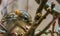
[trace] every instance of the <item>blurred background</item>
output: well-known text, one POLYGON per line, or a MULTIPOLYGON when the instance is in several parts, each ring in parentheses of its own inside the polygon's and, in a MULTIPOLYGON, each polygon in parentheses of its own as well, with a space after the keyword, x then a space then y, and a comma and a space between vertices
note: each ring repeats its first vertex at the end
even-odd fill
MULTIPOLYGON (((7 8, 4 9, 2 13, 4 14, 4 13, 7 13, 5 12, 5 9, 8 13, 11 12, 12 10, 19 9, 19 10, 24 10, 27 11, 31 16, 32 17, 32 21, 34 21, 35 14, 38 7, 39 5, 36 2, 35 0, 14 0, 14 1, 13 0, 3 0, 1 5, 0 5, 0 21, 2 19, 2 14, 1 14, 1 11, 5 5, 6 6, 7 4, 10 3, 11 1, 13 1, 12 4, 8 5, 7 8)), ((48 25, 49 22, 51 22, 53 18, 53 16, 51 14, 48 15, 47 18, 41 23, 41 25, 39 25, 39 27, 36 29, 37 32, 38 30, 43 30, 48 25)), ((58 24, 58 19, 56 21, 55 31, 57 31, 58 25, 57 25, 58 24)), ((44 15, 47 12, 43 9, 42 13, 44 15)), ((42 36, 52 36, 50 34, 46 35, 44 34, 42 36)), ((48 30, 51 30, 52 26, 48 30)), ((52 0, 49 0, 49 1, 52 1, 52 0)), ((55 34, 55 36, 58 36, 55 34)), ((54 0, 53 0, 54 1, 54 0)), ((56 3, 56 2, 55 2, 56 3)))

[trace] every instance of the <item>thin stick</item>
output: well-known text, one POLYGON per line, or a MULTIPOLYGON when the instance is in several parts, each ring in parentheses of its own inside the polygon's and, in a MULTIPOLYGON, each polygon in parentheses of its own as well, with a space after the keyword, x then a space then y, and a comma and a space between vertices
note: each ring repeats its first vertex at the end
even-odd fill
POLYGON ((39 4, 40 6, 38 8, 36 13, 41 13, 43 8, 44 8, 44 7, 48 0, 40 0, 41 3, 39 4))
POLYGON ((54 36, 54 34, 50 29, 51 36, 54 36))
POLYGON ((52 20, 46 27, 43 31, 39 32, 36 36, 39 36, 43 34, 43 32, 44 32, 49 28, 52 23, 54 23, 54 21, 58 18, 56 18, 52 20))
POLYGON ((48 10, 46 14, 39 19, 38 23, 34 22, 30 29, 25 35, 26 36, 27 36, 31 33, 35 32, 35 30, 40 24, 46 17, 49 13, 51 11, 48 10))
POLYGON ((56 21, 52 24, 52 35, 55 36, 53 35, 55 26, 56 21))

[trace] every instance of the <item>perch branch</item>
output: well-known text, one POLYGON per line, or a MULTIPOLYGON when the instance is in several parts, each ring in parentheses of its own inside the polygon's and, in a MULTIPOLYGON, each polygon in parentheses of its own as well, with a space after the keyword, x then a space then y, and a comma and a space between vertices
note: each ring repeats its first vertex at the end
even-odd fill
POLYGON ((41 12, 48 0, 40 0, 41 3, 39 4, 40 6, 38 8, 36 13, 41 13, 41 12))
POLYGON ((34 35, 33 31, 34 33, 35 31, 35 30, 39 25, 46 17, 49 13, 51 11, 48 10, 46 14, 39 19, 38 23, 34 22, 30 29, 31 30, 27 30, 29 31, 24 35, 27 36, 31 33, 34 35))
POLYGON ((54 35, 54 30, 56 21, 52 24, 52 35, 54 36, 53 33, 54 35))
POLYGON ((54 23, 57 18, 56 18, 52 20, 46 27, 43 31, 39 32, 36 36, 39 36, 43 34, 43 32, 45 32, 50 26, 50 25, 54 23))

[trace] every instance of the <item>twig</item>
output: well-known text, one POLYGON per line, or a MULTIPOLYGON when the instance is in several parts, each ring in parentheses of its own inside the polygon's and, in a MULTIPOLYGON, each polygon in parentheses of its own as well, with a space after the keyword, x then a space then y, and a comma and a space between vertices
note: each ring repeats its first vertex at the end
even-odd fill
POLYGON ((41 13, 41 12, 48 0, 40 0, 41 3, 39 4, 40 6, 38 8, 36 13, 41 13))
POLYGON ((58 18, 56 18, 52 20, 46 27, 43 31, 39 32, 36 36, 39 36, 43 34, 43 32, 44 32, 49 28, 52 23, 54 23, 54 21, 58 18))
POLYGON ((53 35, 55 26, 56 21, 52 24, 52 35, 55 36, 53 35))
POLYGON ((34 19, 35 21, 36 19, 39 20, 39 19, 42 15, 42 11, 44 7, 48 0, 37 0, 40 1, 39 7, 38 8, 36 12, 36 15, 34 19), (37 14, 40 14, 40 16, 37 16, 37 14), (37 19, 37 17, 38 17, 38 18, 37 19))
POLYGON ((24 35, 27 36, 31 33, 34 35, 35 30, 40 24, 46 17, 49 13, 51 11, 48 10, 46 14, 39 19, 38 23, 34 22, 30 29, 31 30, 27 30, 29 31, 24 35))
MULTIPOLYGON (((57 34, 59 33, 54 31, 55 32, 52 32, 57 34)), ((47 33, 49 33, 47 34, 51 33, 49 30, 47 33)), ((46 32, 43 33, 44 35, 46 32)))
POLYGON ((54 34, 50 29, 51 36, 54 36, 54 34))

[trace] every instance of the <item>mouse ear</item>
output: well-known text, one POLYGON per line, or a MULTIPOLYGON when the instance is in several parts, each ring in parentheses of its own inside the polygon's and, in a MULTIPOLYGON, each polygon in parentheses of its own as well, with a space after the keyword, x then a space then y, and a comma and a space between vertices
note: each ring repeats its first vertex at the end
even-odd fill
POLYGON ((60 4, 60 0, 56 0, 59 4, 60 4))
POLYGON ((0 5, 2 1, 3 0, 0 0, 0 5))
POLYGON ((39 4, 40 4, 40 0, 34 0, 39 4))

